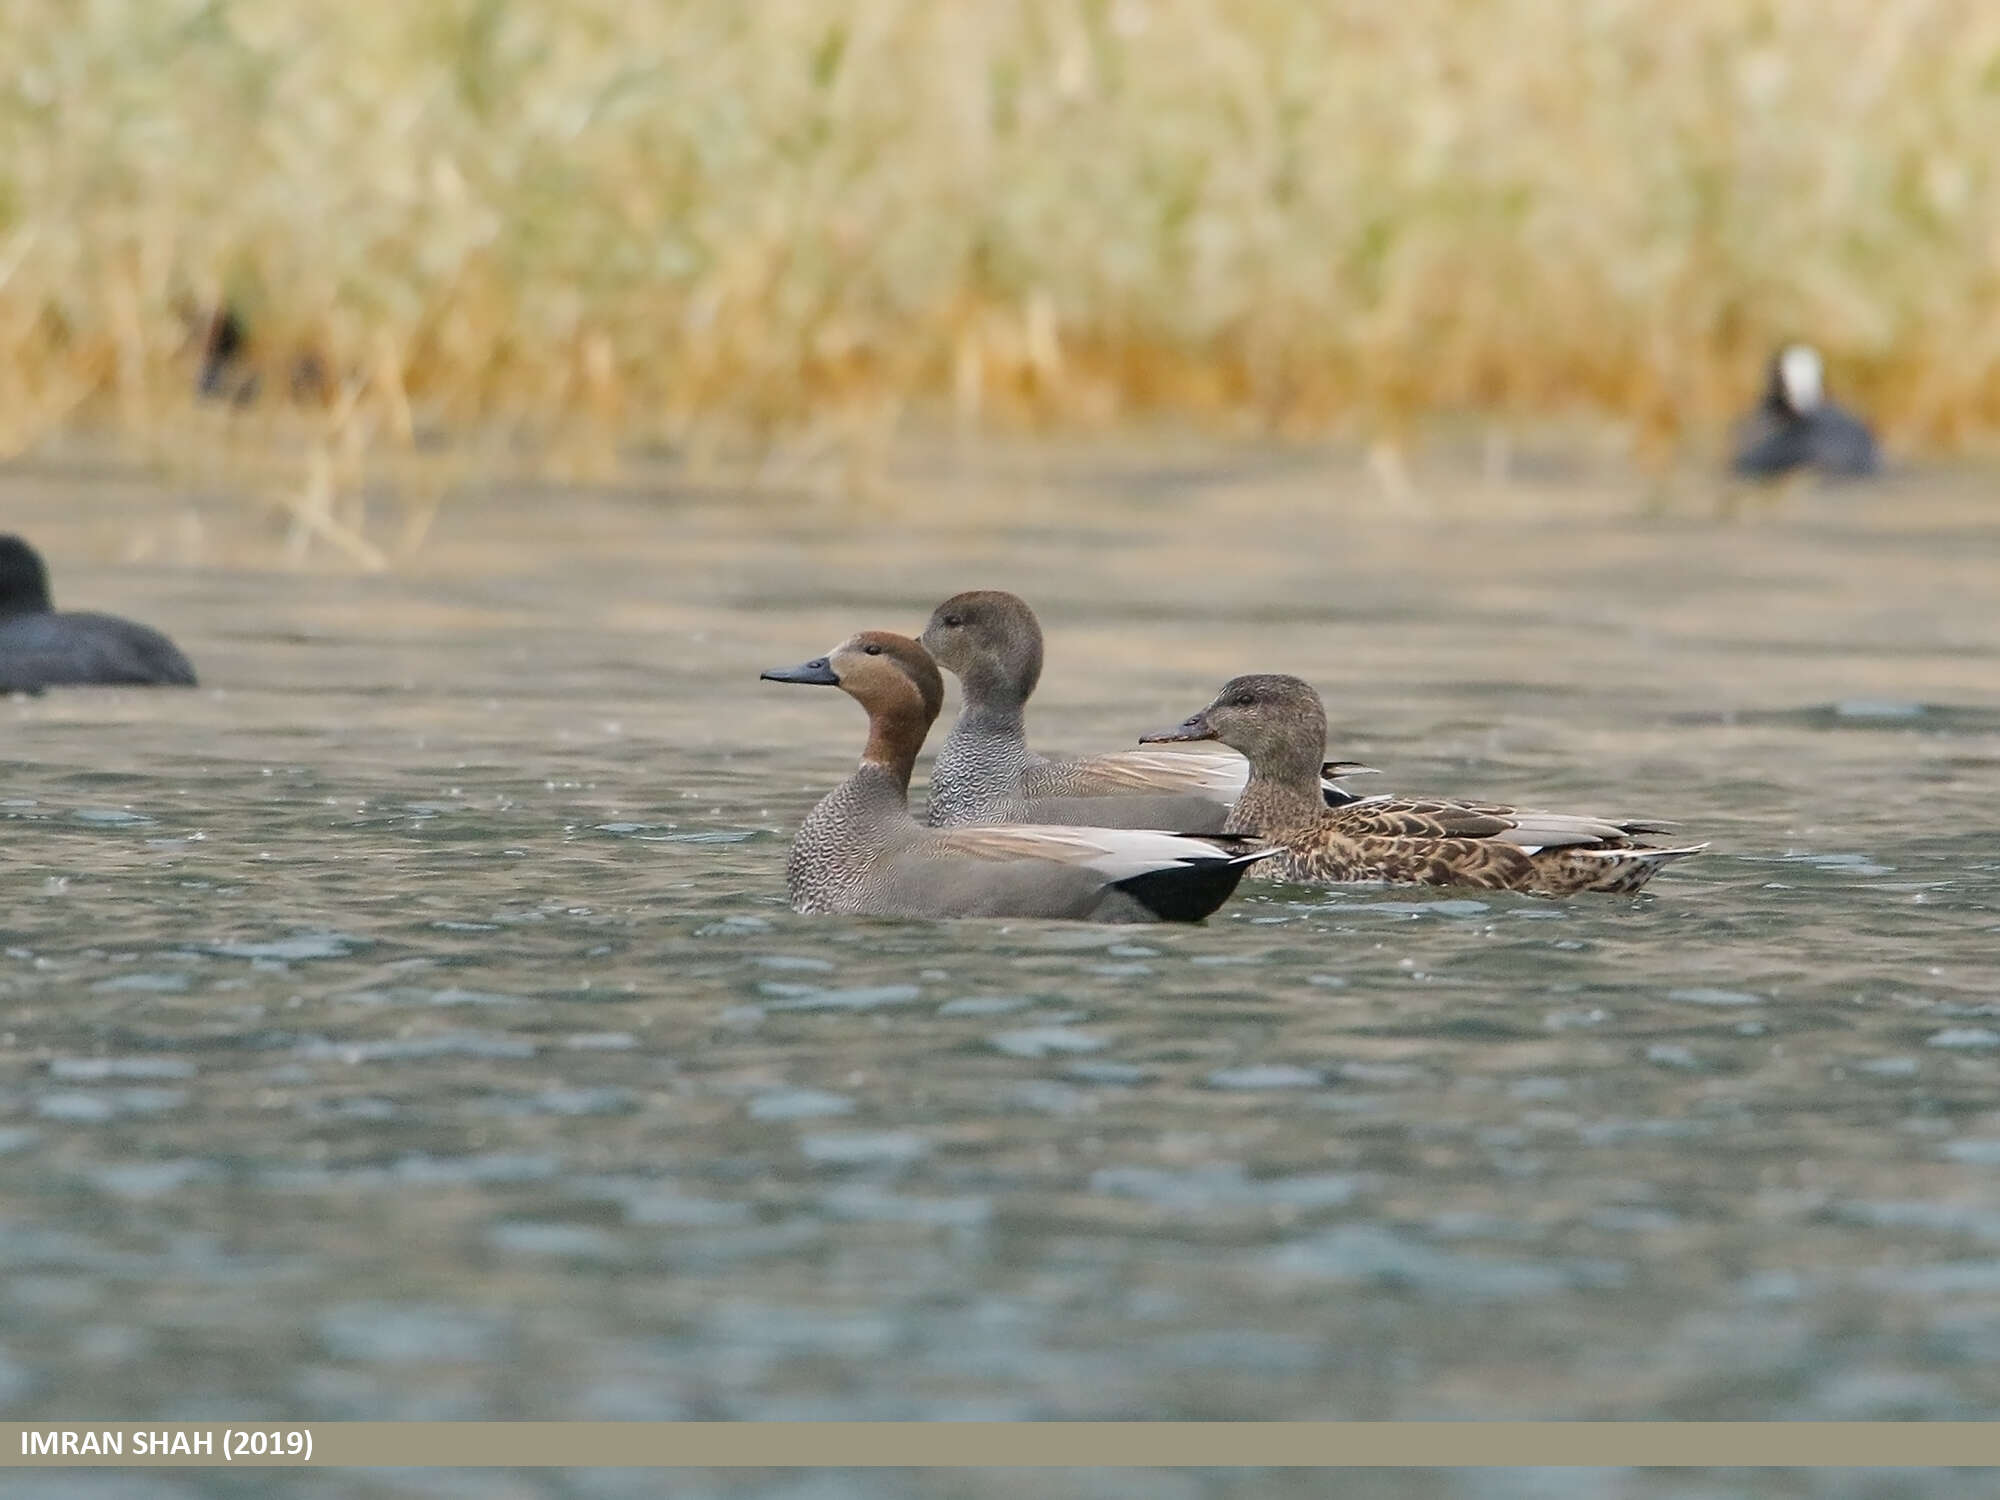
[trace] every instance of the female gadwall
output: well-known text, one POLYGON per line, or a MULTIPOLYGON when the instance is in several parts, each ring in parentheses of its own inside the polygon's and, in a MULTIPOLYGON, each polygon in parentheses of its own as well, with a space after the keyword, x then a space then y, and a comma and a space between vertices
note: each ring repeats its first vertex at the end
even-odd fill
POLYGON ((0 536, 0 691, 33 691, 49 685, 195 685, 195 672, 182 654, 161 632, 114 616, 84 612, 57 612, 52 609, 45 566, 35 550, 16 536, 0 536))
POLYGON ((1765 392, 1757 408, 1741 422, 1733 466, 1738 475, 1769 480, 1806 466, 1828 476, 1849 478, 1871 475, 1880 468, 1874 437, 1862 421, 1825 398, 1823 361, 1817 351, 1806 344, 1791 344, 1772 358, 1765 392))
MULTIPOLYGON (((935 608, 920 640, 937 662, 959 678, 964 702, 931 769, 928 820, 934 827, 1022 822, 1219 832, 1248 781, 1250 767, 1235 752, 1129 751, 1052 760, 1028 750, 1023 709, 1038 682, 1043 662, 1043 637, 1038 621, 1026 602, 1005 591, 984 590, 959 593, 935 608)), ((1334 783, 1341 777, 1373 773, 1371 767, 1340 761, 1322 767, 1323 796, 1330 806, 1359 799, 1334 783)))
POLYGON ((813 808, 795 838, 786 872, 793 906, 802 912, 911 917, 1032 917, 1119 921, 1200 921, 1227 900, 1249 864, 1280 852, 1242 835, 1187 836, 1135 829, 1037 826, 926 828, 910 815, 907 792, 914 761, 942 704, 943 685, 936 665, 916 640, 886 632, 862 632, 824 656, 790 669, 764 672, 767 681, 837 686, 868 710, 869 732, 859 769, 813 808))
POLYGON ((1208 706, 1173 730, 1144 737, 1144 742, 1220 740, 1245 754, 1251 765, 1250 785, 1230 816, 1228 831, 1252 833, 1283 845, 1288 852, 1262 869, 1278 879, 1335 882, 1368 881, 1513 889, 1551 896, 1593 891, 1625 894, 1638 890, 1665 863, 1699 852, 1705 845, 1661 849, 1638 842, 1636 835, 1662 831, 1658 824, 1437 800, 1378 797, 1331 809, 1317 797, 1317 772, 1327 726, 1320 697, 1300 678, 1282 675, 1248 675, 1232 679, 1208 706))

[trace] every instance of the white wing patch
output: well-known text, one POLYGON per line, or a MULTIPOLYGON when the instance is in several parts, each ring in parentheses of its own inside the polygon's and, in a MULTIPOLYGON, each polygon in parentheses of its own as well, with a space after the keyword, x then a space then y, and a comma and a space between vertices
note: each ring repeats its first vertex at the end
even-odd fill
POLYGON ((1525 847, 1531 844, 1538 848, 1556 848, 1623 840, 1625 832, 1619 825, 1592 816, 1516 810, 1504 815, 1511 820, 1513 828, 1494 836, 1503 841, 1525 847))
POLYGON ((996 861, 1027 859, 1049 860, 1086 868, 1101 876, 1107 884, 1182 864, 1226 861, 1234 856, 1203 840, 1161 831, 1037 825, 1008 825, 950 829, 937 834, 938 845, 953 852, 996 861))

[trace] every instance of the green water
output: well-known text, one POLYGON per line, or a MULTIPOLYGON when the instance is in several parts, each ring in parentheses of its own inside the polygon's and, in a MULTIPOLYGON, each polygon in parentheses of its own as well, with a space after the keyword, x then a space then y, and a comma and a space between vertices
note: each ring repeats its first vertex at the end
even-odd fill
MULTIPOLYGON (((1309 458, 996 453, 911 463, 891 499, 863 505, 675 486, 466 497, 393 576, 114 562, 122 552, 229 535, 229 515, 107 476, 0 475, 7 519, 49 552, 60 603, 123 611, 171 630, 204 675, 198 692, 85 691, 1 703, 0 1412, 100 1418, 1990 1418, 2000 1402, 2000 609, 2000 520, 1982 476, 1950 476, 1718 516, 1699 494, 1659 509, 1615 476, 1513 486, 1445 472, 1422 507, 1380 501, 1357 470, 1309 458), (1198 929, 800 919, 783 904, 788 832, 858 752, 863 719, 844 697, 756 681, 864 626, 915 631, 937 599, 964 587, 1012 587, 1041 610, 1050 652, 1030 731, 1045 749, 1113 748, 1190 712, 1237 671, 1297 671, 1326 693, 1338 752, 1385 768, 1384 786, 1675 820, 1714 847, 1633 899, 1555 903, 1486 893, 1253 887, 1198 929)), ((1035 1479, 707 1474, 674 1493, 772 1496, 1322 1494, 1301 1478, 1170 1474, 1035 1479)), ((634 1476, 425 1477, 320 1476, 316 1494, 657 1495, 634 1476)), ((1514 1490, 1440 1474, 1398 1494, 1649 1497, 1737 1494, 1724 1480, 1581 1473, 1514 1490)), ((1768 1476, 1745 1494, 1983 1494, 1941 1475, 1768 1476)), ((246 1477, 137 1483, 49 1476, 53 1496, 249 1494, 246 1477)))

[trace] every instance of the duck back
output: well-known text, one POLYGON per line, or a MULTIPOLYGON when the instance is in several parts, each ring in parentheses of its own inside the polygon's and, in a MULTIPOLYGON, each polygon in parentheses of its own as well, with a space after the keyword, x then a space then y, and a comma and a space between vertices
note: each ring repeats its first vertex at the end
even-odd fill
POLYGON ((188 660, 163 634, 149 627, 113 616, 86 612, 43 612, 14 615, 0 620, 0 688, 11 691, 46 686, 81 685, 196 685, 196 676, 188 660))

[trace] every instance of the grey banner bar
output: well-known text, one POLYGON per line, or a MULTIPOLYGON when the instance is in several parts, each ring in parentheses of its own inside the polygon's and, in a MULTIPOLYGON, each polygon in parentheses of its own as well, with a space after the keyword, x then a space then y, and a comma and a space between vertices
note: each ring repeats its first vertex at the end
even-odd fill
POLYGON ((199 1466, 676 1467, 1467 1466, 2000 1466, 2000 1424, 1965 1422, 1889 1423, 1533 1423, 1181 1423, 1177 1422, 921 1423, 594 1423, 584 1422, 404 1423, 0 1423, 0 1466, 199 1466))

